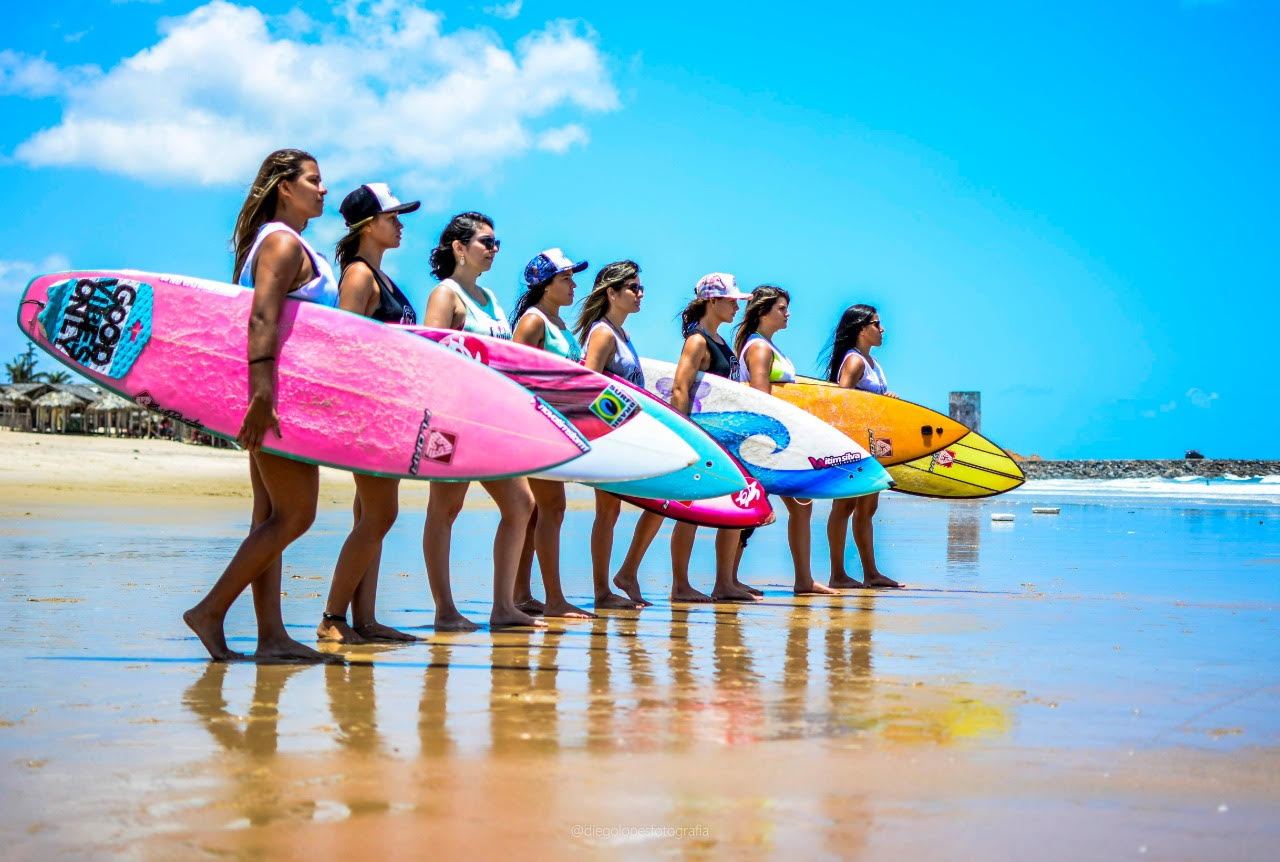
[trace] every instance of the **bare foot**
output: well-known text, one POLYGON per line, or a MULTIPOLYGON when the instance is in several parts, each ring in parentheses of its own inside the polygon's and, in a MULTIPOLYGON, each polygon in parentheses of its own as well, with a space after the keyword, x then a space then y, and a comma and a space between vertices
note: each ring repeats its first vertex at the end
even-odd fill
POLYGON ((357 624, 352 627, 360 636, 371 642, 415 642, 419 639, 414 635, 400 631, 375 621, 357 624))
POLYGON ((733 585, 724 589, 717 588, 713 589, 711 596, 714 601, 719 602, 754 602, 760 600, 752 592, 744 588, 740 589, 733 585))
POLYGON ((516 602, 516 607, 520 610, 531 615, 547 615, 546 608, 543 602, 532 597, 516 602))
POLYGON ((364 638, 353 629, 345 620, 331 620, 323 617, 316 630, 317 640, 349 644, 361 644, 366 642, 364 638))
POLYGON ((855 580, 844 574, 833 574, 829 580, 829 586, 833 588, 844 589, 862 588, 864 586, 862 582, 855 580))
POLYGON ((342 655, 321 653, 290 638, 284 638, 280 640, 260 644, 253 658, 260 663, 346 663, 342 655))
POLYGON ((629 598, 617 595, 611 591, 603 595, 597 595, 594 600, 594 607, 598 610, 637 610, 647 605, 647 602, 637 602, 629 598))
POLYGON ((637 579, 622 580, 620 573, 613 578, 614 585, 622 590, 633 602, 642 607, 651 606, 652 603, 644 599, 641 595, 637 579))
POLYGON ((714 601, 712 597, 691 588, 677 590, 674 586, 669 598, 673 602, 700 603, 710 603, 714 601))
POLYGON ((214 620, 200 615, 194 607, 183 614, 183 621, 198 637, 203 645, 209 653, 213 661, 239 661, 247 658, 244 654, 231 650, 227 645, 222 627, 221 620, 214 620))
POLYGON ((500 611, 496 609, 491 612, 490 623, 491 630, 513 627, 547 627, 545 620, 532 617, 513 607, 510 611, 500 611))
POLYGON ((806 585, 796 585, 793 590, 793 595, 797 596, 810 595, 839 595, 840 591, 811 581, 806 585))
POLYGON ((902 584, 877 572, 871 576, 867 576, 862 586, 865 588, 901 588, 902 584))
POLYGON ((450 613, 443 614, 437 611, 433 627, 436 632, 475 632, 481 627, 467 619, 455 610, 450 613))
POLYGON ((741 581, 735 580, 734 585, 740 589, 745 590, 755 596, 759 597, 763 597, 764 593, 763 591, 743 583, 741 581))
POLYGON ((553 617, 558 618, 581 619, 598 619, 597 615, 581 609, 571 604, 566 601, 561 604, 556 604, 548 605, 544 610, 544 616, 549 618, 553 617))

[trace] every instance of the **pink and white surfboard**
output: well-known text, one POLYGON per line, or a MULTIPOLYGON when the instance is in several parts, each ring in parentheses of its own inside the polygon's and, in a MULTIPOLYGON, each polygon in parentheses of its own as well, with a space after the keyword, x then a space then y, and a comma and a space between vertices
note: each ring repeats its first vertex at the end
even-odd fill
MULTIPOLYGON (((502 375, 417 336, 339 309, 287 299, 280 318, 280 350, 275 364, 281 436, 268 432, 263 449, 287 457, 376 475, 443 480, 489 479, 529 473, 558 465, 589 451, 589 443, 548 405, 502 375)), ((231 440, 238 432, 248 401, 247 324, 253 291, 216 281, 126 270, 95 270, 44 275, 30 282, 19 305, 18 324, 35 343, 70 368, 142 406, 231 440)))

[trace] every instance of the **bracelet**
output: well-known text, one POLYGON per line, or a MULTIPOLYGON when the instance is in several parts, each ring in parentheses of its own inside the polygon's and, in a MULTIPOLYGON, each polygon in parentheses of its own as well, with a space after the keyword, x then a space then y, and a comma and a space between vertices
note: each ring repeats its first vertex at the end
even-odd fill
POLYGON ((347 619, 345 614, 334 614, 327 612, 323 612, 322 616, 325 621, 346 623, 347 619))
POLYGON ((247 364, 252 365, 258 363, 271 361, 275 361, 277 357, 273 356, 264 356, 255 359, 249 360, 247 364))

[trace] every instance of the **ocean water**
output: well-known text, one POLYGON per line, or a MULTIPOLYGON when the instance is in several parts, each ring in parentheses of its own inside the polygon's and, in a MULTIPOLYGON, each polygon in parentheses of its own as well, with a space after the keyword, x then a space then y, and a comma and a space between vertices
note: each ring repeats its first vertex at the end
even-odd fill
MULTIPOLYGON (((446 775, 537 758, 550 773, 644 754, 654 769, 679 770, 684 759, 731 753, 737 763, 778 756, 776 745, 854 776, 876 751, 921 758, 943 749, 956 768, 980 770, 993 762, 1033 764, 1047 782, 1073 758, 1231 758, 1280 746, 1280 501, 1276 482, 1123 480, 1112 482, 1034 482, 994 500, 949 503, 884 493, 877 521, 879 567, 910 588, 800 599, 790 595, 792 568, 782 523, 758 532, 743 557, 742 578, 766 589, 766 601, 749 605, 671 605, 664 597, 671 576, 664 528, 641 569, 642 588, 655 607, 531 632, 436 634, 420 550, 422 513, 407 507, 384 545, 380 618, 425 639, 408 647, 353 647, 351 668, 212 666, 179 617, 210 585, 243 536, 246 513, 223 509, 22 505, 0 532, 0 708, 0 833, 18 858, 73 852, 98 856, 163 835, 355 816, 357 805, 326 809, 335 785, 395 769, 446 775), (208 801, 247 795, 253 811, 208 801), (1057 506, 1059 515, 1034 515, 1040 506, 1057 506)), ((322 510, 313 529, 286 553, 284 610, 292 633, 305 641, 314 629, 350 514, 340 505, 322 510)), ((454 538, 454 592, 465 615, 487 620, 494 511, 475 508, 460 516, 454 538)), ((589 511, 570 511, 563 532, 564 585, 570 600, 590 606, 589 511)), ((442 801, 409 781, 380 789, 376 819, 411 809, 428 824, 442 801)), ((1172 828, 1224 836, 1241 825, 1201 823, 1176 804, 1103 795, 1123 811, 1168 811, 1172 828)), ((234 647, 253 649, 253 617, 246 597, 232 611, 227 628, 234 647)), ((913 817, 933 804, 908 794, 880 819, 911 834, 913 817)), ((703 531, 693 557, 694 584, 709 590, 713 563, 710 531, 703 531)), ((828 569, 823 528, 829 506, 819 501, 814 512, 814 571, 821 579, 828 569)), ((594 788, 581 804, 630 806, 626 782, 594 788)), ((782 836, 795 826, 780 804, 750 811, 782 836)), ((741 779, 743 793, 771 799, 765 768, 741 779)), ((1195 811, 1220 789, 1207 775, 1191 782, 1195 811)), ((805 828, 838 831, 845 815, 838 804, 805 828)), ((620 521, 614 560, 621 560, 636 515, 620 521)), ((515 807, 546 825, 540 800, 521 797, 515 807)))

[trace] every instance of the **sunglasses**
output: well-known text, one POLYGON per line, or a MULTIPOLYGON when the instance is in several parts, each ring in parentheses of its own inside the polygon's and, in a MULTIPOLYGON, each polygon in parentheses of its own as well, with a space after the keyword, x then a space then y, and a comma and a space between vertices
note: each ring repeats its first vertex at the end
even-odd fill
POLYGON ((645 291, 644 285, 626 285, 624 289, 628 290, 638 295, 643 295, 645 291))
POLYGON ((475 236, 475 240, 483 245, 487 250, 497 252, 500 248, 501 242, 495 237, 491 235, 475 236))

